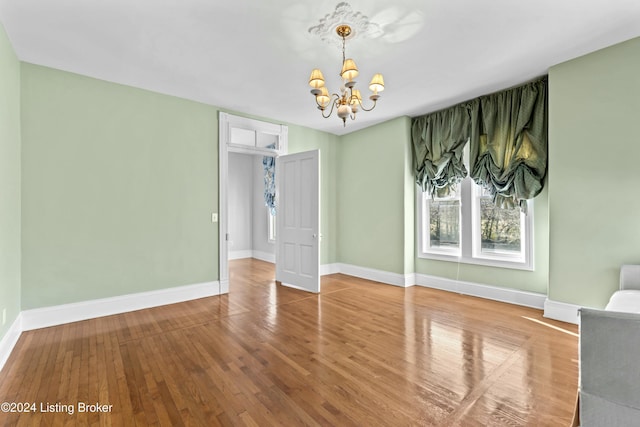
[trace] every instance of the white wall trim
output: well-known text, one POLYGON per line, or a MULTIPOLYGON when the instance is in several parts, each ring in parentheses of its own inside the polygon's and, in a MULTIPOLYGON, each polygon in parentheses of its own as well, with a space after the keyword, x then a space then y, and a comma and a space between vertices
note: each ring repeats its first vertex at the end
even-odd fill
POLYGON ((220 290, 220 294, 228 294, 229 292, 229 280, 228 278, 225 280, 220 280, 219 282, 220 290))
POLYGON ((340 264, 338 263, 334 263, 330 264, 321 264, 320 267, 320 274, 321 276, 340 273, 340 264))
POLYGON ((467 282, 422 274, 416 274, 416 284, 420 286, 433 288, 493 300, 539 309, 543 309, 545 303, 546 295, 507 288, 503 288, 470 282, 467 282))
POLYGON ((271 263, 275 263, 275 254, 261 251, 253 250, 241 250, 237 251, 229 251, 228 260, 232 260, 252 258, 271 263))
MULTIPOLYGON (((20 313, 0 342, 0 371, 4 367, 22 332, 35 329, 144 309, 228 293, 229 281, 225 280, 184 286, 55 306, 26 310, 20 313)), ((321 265, 321 275, 340 273, 396 286, 407 287, 417 285, 535 308, 544 309, 544 317, 579 325, 579 310, 582 306, 550 300, 545 295, 517 290, 497 287, 416 273, 402 274, 367 268, 348 264, 334 263, 321 265)))
POLYGON ((579 311, 582 307, 578 305, 551 300, 547 298, 544 303, 544 317, 578 325, 580 321, 579 311))
MULTIPOLYGON (((236 254, 231 255, 230 252, 229 258, 230 260, 234 259, 251 258, 257 259, 262 261, 271 263, 275 265, 275 254, 271 253, 253 250, 254 251, 242 251, 242 256, 234 257, 236 254)), ((341 263, 332 263, 330 264, 320 264, 320 276, 341 273, 341 263)), ((394 274, 390 273, 380 271, 380 273, 389 274, 394 274)), ((411 284, 406 286, 411 286, 413 283, 412 281, 411 284)), ((357 268, 362 268, 360 267, 353 266, 357 268)), ((411 275, 405 275, 408 276, 413 276, 411 275)), ((241 251, 237 251, 238 253, 241 251)), ((224 291, 221 293, 225 293, 224 291)))
POLYGON ((229 251, 228 258, 228 260, 233 260, 249 258, 255 257, 253 255, 253 251, 249 249, 250 250, 243 250, 229 251))
MULTIPOLYGON (((249 250, 250 251, 242 251, 230 252, 229 260, 235 259, 252 258, 271 263, 275 265, 275 254, 271 253, 254 250, 253 251, 249 250), (237 257, 233 257, 237 255, 237 257)), ((331 264, 320 264, 320 274, 321 276, 339 273, 341 272, 341 264, 337 263, 331 264)))
POLYGON ((275 264, 275 253, 270 253, 261 251, 253 250, 252 253, 252 258, 254 258, 263 261, 275 264))
POLYGON ((139 293, 73 303, 27 310, 22 312, 22 330, 24 331, 36 329, 117 314, 207 297, 220 294, 220 284, 216 281, 139 293))
POLYGON ((392 285, 396 286, 405 287, 413 286, 415 283, 415 273, 403 274, 390 272, 348 264, 340 263, 339 266, 339 272, 348 275, 392 285))
POLYGON ((22 330, 22 317, 21 312, 14 321, 0 342, 0 370, 1 372, 4 366, 15 346, 17 342, 20 337, 22 330))
POLYGON ((404 275, 404 287, 408 287, 415 286, 417 283, 417 277, 416 273, 409 273, 404 275))

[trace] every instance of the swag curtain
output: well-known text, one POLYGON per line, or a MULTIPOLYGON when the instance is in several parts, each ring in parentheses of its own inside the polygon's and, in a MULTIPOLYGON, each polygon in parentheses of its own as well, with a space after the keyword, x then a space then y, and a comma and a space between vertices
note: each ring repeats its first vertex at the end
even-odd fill
POLYGON ((470 174, 474 181, 489 191, 493 196, 495 204, 500 207, 508 207, 517 205, 526 210, 526 200, 534 198, 542 190, 547 166, 547 147, 546 78, 523 86, 482 97, 470 104, 471 123, 470 140, 470 174))
POLYGON ((432 197, 448 195, 454 187, 468 174, 463 162, 463 149, 469 135, 470 118, 466 106, 459 105, 414 119, 412 125, 412 147, 414 163, 414 169, 417 184, 432 197))
POLYGON ((416 183, 431 196, 441 196, 449 194, 453 186, 462 180, 467 174, 463 161, 463 146, 470 141, 470 175, 477 184, 485 188, 493 195, 494 203, 501 207, 506 207, 518 205, 525 211, 527 199, 531 199, 542 191, 547 165, 547 118, 546 105, 547 83, 546 78, 519 87, 492 94, 427 115, 412 119, 412 148, 416 183))

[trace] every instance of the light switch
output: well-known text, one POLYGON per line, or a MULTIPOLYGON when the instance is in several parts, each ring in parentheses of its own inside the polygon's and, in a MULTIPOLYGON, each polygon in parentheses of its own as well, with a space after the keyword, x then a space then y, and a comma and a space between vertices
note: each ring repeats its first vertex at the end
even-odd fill
POLYGON ((212 223, 214 223, 218 222, 218 214, 216 213, 212 213, 211 215, 211 219, 212 223))

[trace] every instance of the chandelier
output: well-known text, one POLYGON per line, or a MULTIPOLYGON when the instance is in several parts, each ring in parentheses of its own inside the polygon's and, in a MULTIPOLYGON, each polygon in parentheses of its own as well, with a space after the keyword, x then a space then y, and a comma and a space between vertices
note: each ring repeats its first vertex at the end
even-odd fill
POLYGON ((320 69, 314 69, 311 73, 309 84, 312 87, 311 94, 315 96, 315 100, 318 108, 324 118, 329 118, 336 108, 338 117, 343 120, 343 126, 346 126, 346 120, 348 116, 354 121, 359 108, 365 111, 370 111, 374 109, 377 101, 380 97, 379 92, 384 91, 384 82, 382 74, 375 74, 369 84, 369 88, 373 93, 369 98, 374 102, 370 109, 365 108, 362 102, 362 98, 359 90, 354 88, 356 83, 353 79, 358 76, 359 72, 353 59, 349 58, 345 58, 345 49, 346 39, 352 32, 350 25, 339 25, 336 29, 337 34, 342 38, 342 46, 343 62, 342 69, 340 73, 343 83, 340 88, 340 94, 334 93, 330 95, 325 85, 324 78, 320 69), (325 115, 329 106, 330 106, 329 112, 325 115))

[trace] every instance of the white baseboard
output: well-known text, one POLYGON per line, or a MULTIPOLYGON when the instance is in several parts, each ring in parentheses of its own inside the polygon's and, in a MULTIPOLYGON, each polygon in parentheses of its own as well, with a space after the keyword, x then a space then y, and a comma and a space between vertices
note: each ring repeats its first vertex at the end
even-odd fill
POLYGON ((229 292, 229 279, 224 279, 226 280, 222 280, 219 282, 220 290, 220 294, 228 294, 229 292))
POLYGON ((580 323, 579 311, 582 307, 578 305, 550 300, 551 299, 546 299, 544 303, 544 317, 569 323, 576 324, 576 325, 580 323))
POLYGON ((546 295, 506 288, 492 286, 470 282, 466 282, 434 276, 422 274, 416 274, 416 285, 444 290, 461 294, 473 296, 539 309, 543 309, 545 304, 546 295))
POLYGON ((228 256, 228 260, 233 260, 242 259, 253 258, 267 262, 275 263, 275 253, 270 253, 261 251, 253 250, 239 250, 237 251, 229 251, 228 256))
POLYGON ((333 274, 340 273, 340 264, 338 263, 334 263, 332 264, 324 264, 320 265, 320 274, 321 276, 333 274))
POLYGON ((417 283, 417 277, 416 273, 407 273, 409 274, 404 274, 404 287, 408 287, 415 286, 417 283))
POLYGON ((239 259, 252 258, 253 252, 253 251, 249 249, 250 250, 245 250, 229 251, 228 254, 228 260, 234 260, 239 259))
POLYGON ((22 312, 22 330, 24 331, 58 325, 94 318, 176 303, 221 294, 220 284, 216 281, 139 293, 54 306, 27 310, 22 312))
POLYGON ((253 250, 252 252, 252 256, 250 257, 260 260, 271 263, 275 263, 275 253, 271 253, 260 251, 253 250))
POLYGON ((23 315, 19 314, 6 333, 0 342, 0 372, 3 368, 18 340, 21 334, 22 330, 22 316, 23 315))
POLYGON ((348 275, 392 285, 403 287, 413 286, 415 283, 415 273, 403 274, 390 272, 374 269, 348 264, 339 263, 339 272, 348 275))

